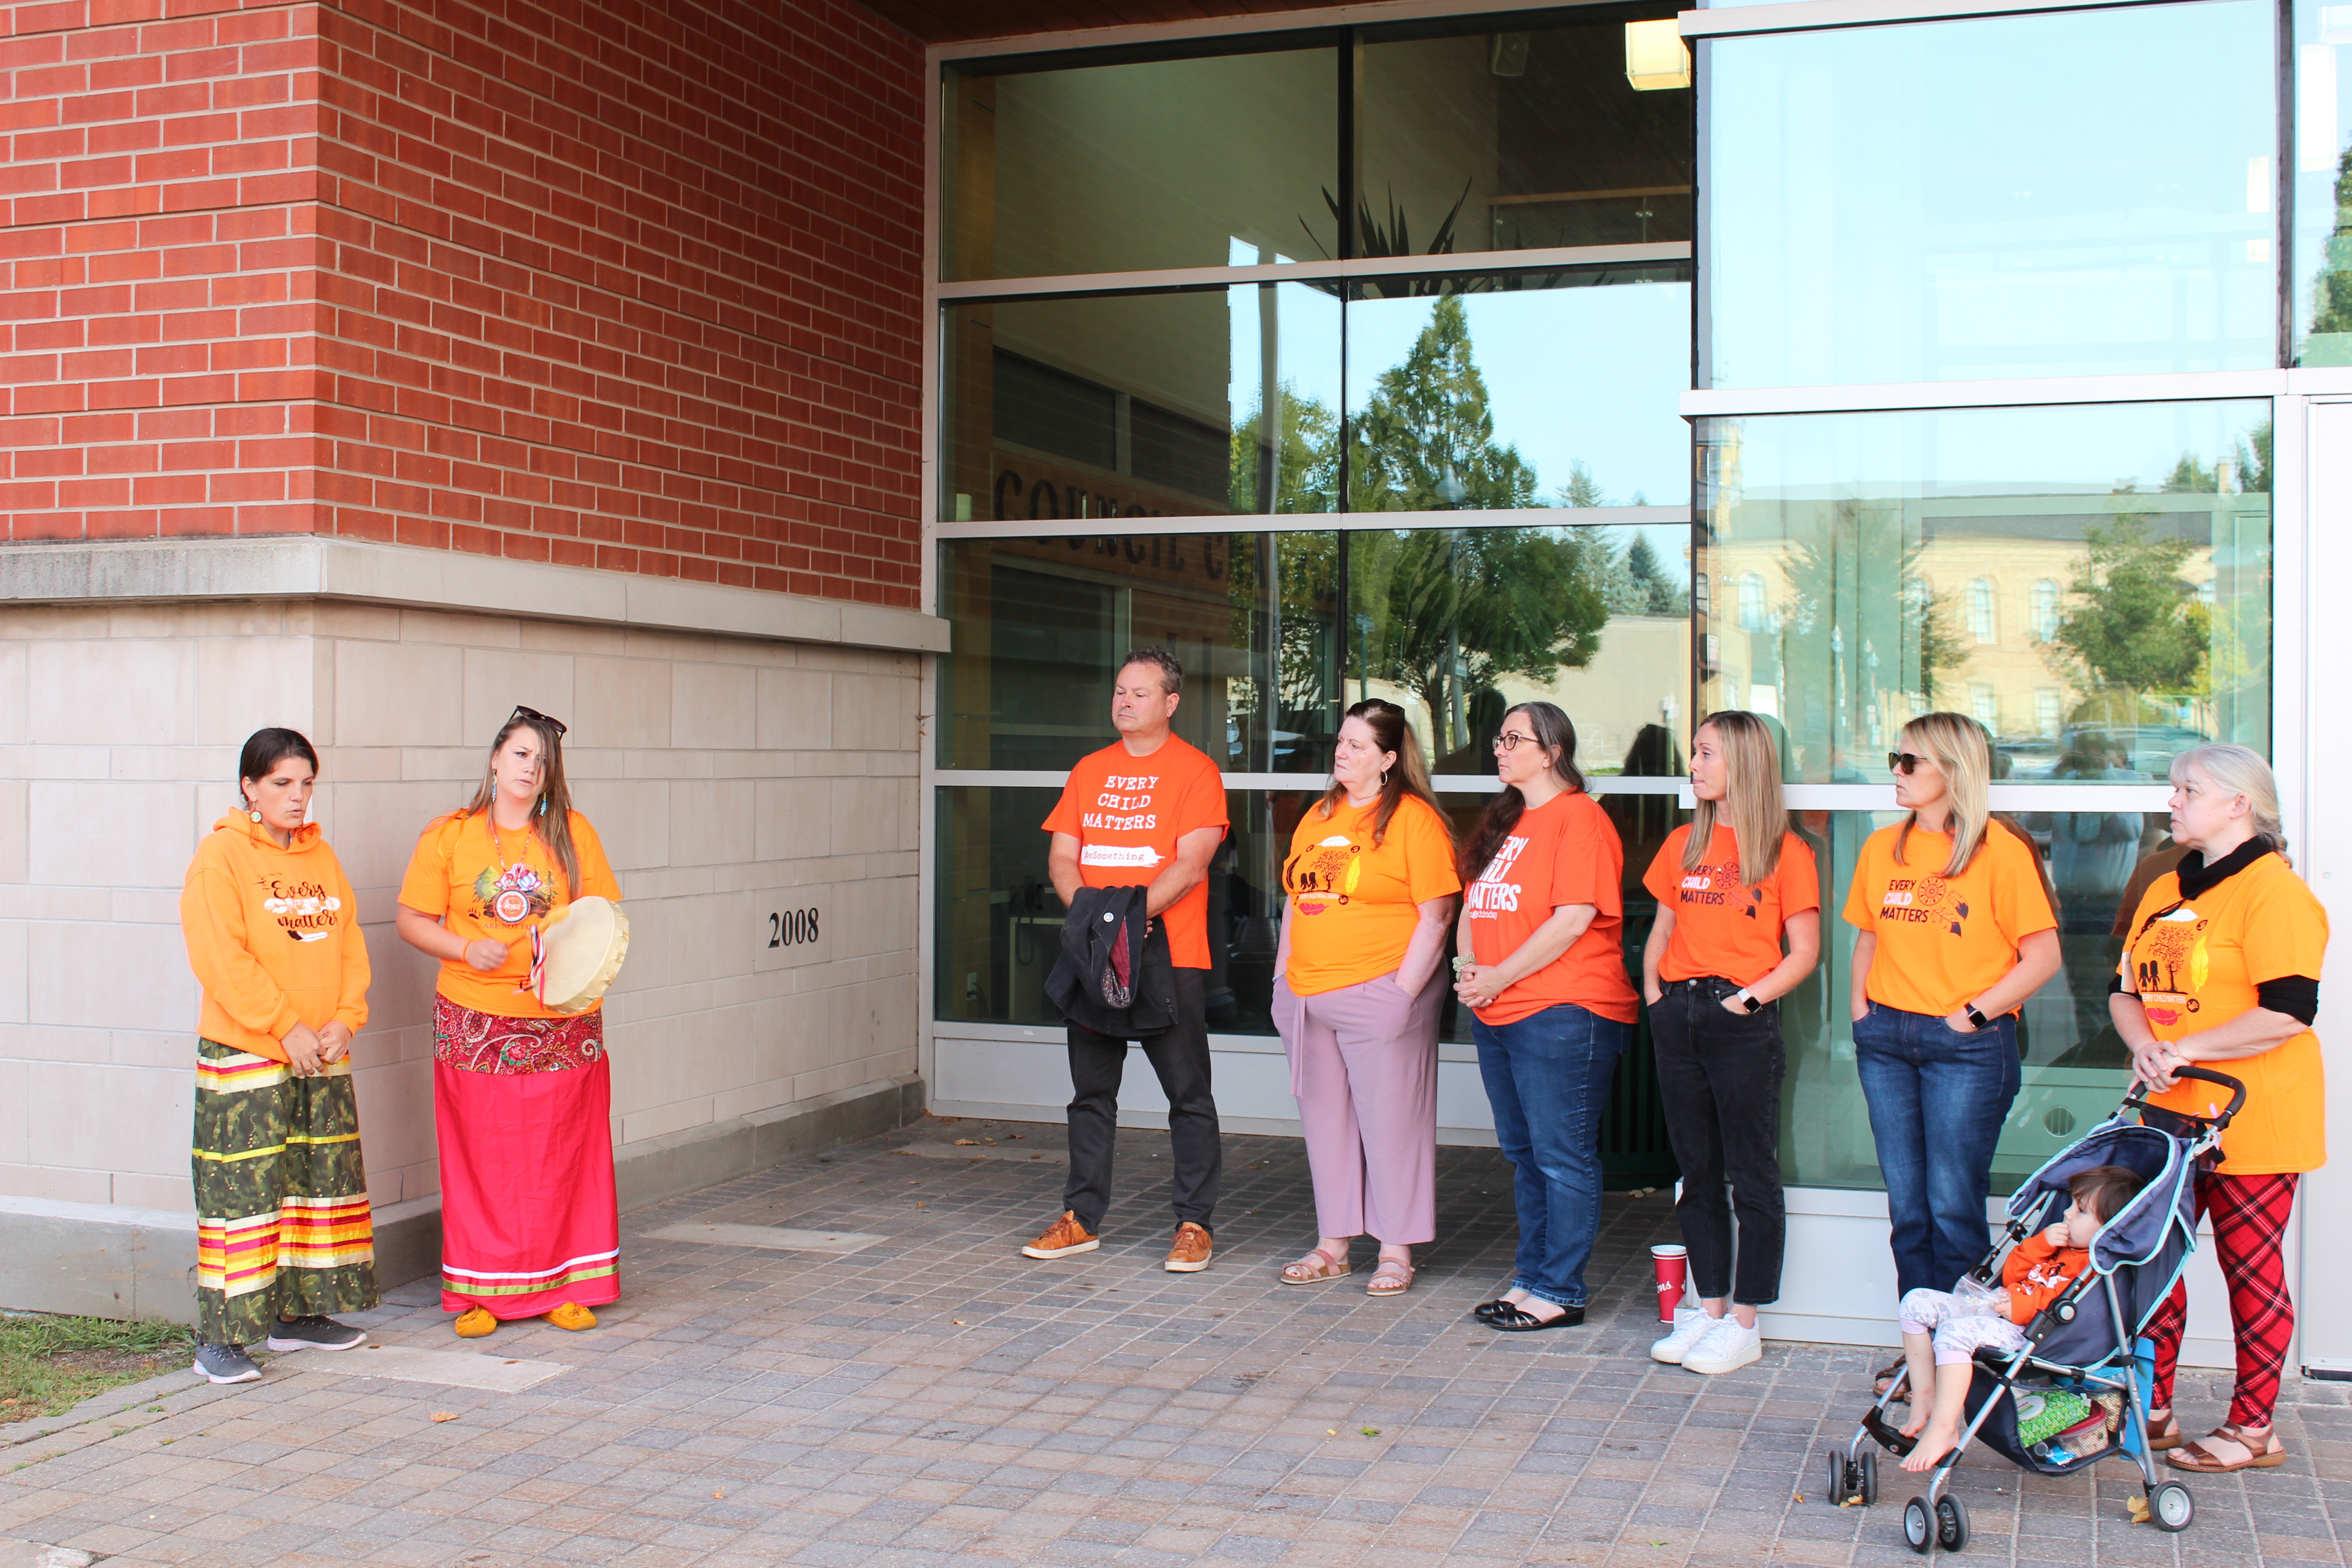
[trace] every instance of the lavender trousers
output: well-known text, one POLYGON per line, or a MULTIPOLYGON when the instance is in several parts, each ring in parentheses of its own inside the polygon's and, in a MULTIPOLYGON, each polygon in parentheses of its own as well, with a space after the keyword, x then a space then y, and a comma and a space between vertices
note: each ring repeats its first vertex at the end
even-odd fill
POLYGON ((1417 997, 1408 997, 1392 973, 1334 990, 1298 997, 1278 973, 1273 988, 1272 1015, 1286 1048, 1309 1160, 1320 1234, 1336 1238, 1367 1234, 1395 1247, 1434 1240, 1436 1035, 1445 988, 1434 974, 1417 997))

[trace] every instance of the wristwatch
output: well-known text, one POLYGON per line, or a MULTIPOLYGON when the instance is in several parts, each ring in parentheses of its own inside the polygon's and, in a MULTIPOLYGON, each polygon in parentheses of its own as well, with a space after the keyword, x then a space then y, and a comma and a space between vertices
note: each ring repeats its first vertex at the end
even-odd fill
POLYGON ((1751 994, 1748 988, 1744 986, 1735 994, 1733 999, 1740 1003, 1745 1012, 1751 1015, 1759 1012, 1767 1005, 1764 1001, 1751 994))
POLYGON ((1982 1030, 1990 1026, 1990 1021, 1974 1002, 1970 1001, 1963 1004, 1963 1010, 1975 1029, 1982 1030))

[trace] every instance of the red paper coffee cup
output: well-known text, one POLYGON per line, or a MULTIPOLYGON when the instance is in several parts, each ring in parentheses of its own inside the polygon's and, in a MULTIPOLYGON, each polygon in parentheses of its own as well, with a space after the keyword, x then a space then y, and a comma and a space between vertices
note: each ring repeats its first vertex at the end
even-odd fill
POLYGON ((1659 1322, 1672 1324, 1685 1293, 1687 1271, 1687 1253, 1685 1246, 1662 1244, 1652 1247, 1659 1322))

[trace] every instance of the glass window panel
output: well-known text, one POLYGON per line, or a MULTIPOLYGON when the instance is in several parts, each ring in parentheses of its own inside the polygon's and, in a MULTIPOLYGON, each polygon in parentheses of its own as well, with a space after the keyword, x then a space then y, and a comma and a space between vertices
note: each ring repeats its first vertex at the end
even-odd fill
POLYGON ((1699 421, 1702 484, 1699 569, 1721 581, 1754 572, 1767 584, 1762 629, 1700 613, 1701 709, 1743 708, 1775 717, 1788 730, 1790 778, 1814 782, 1886 781, 1885 754, 1911 715, 1937 708, 1978 714, 1994 733, 1999 776, 2018 781, 2160 781, 2176 753, 2210 738, 2269 750, 2271 626, 2271 405, 2247 401, 1718 418, 1699 421))
MULTIPOLYGON (((2074 813, 2013 817, 2040 846, 2058 886, 2062 971, 2025 1003, 2021 1015, 2022 1087, 1998 1142, 1993 1166, 1993 1188, 2005 1192, 2113 1110, 2128 1086, 2128 1055, 2106 1017, 2105 987, 2123 947, 2118 921, 2127 922, 2140 889, 2178 857, 2163 837, 2167 818, 2161 814, 2074 813)), ((1883 1189, 1865 1105, 1855 1071, 1849 1007, 1853 929, 1836 917, 1862 843, 1876 828, 1899 821, 1899 814, 1800 812, 1799 829, 1813 841, 1822 874, 1824 963, 1780 1005, 1789 1063, 1783 1103, 1783 1179, 1792 1186, 1883 1189)))
POLYGON ((1672 20, 1672 5, 1612 10, 1605 21, 1547 12, 1486 19, 1465 31, 1460 20, 1364 31, 1356 100, 1360 164, 1358 254, 1381 256, 1689 240, 1693 237, 1692 122, 1687 52, 1668 37, 1683 75, 1636 89, 1628 69, 1627 23, 1633 16, 1672 20))
POLYGON ((2259 368, 2275 363, 2276 271, 2270 169, 2277 141, 2273 15, 2254 0, 2213 1, 1725 38, 1708 42, 1710 342, 1706 347, 1706 384, 1732 387, 2259 368))
POLYGON ((1137 647, 1155 643, 1174 650, 1187 672, 1174 731, 1231 772, 1324 772, 1336 730, 1339 685, 1338 540, 1331 532, 1166 534, 1122 533, 1031 540, 951 541, 941 544, 942 606, 953 624, 952 649, 941 667, 939 765, 949 768, 1064 769, 1116 738, 1109 721, 1110 689, 1121 656, 1137 647))
MULTIPOLYGON (((943 1021, 1057 1026, 1063 1021, 1044 989, 1059 951, 1064 909, 1046 872, 1048 837, 1040 827, 1059 796, 1055 789, 942 786, 936 791, 939 855, 934 886, 937 957, 936 1017, 943 1021)), ((1208 1014, 1211 1028, 1219 1033, 1271 1035, 1270 1003, 1280 911, 1278 866, 1300 809, 1316 797, 1228 792, 1231 829, 1210 868, 1207 916, 1212 963, 1208 980, 1208 1014)))
POLYGON ((2295 363, 2304 365, 2352 365, 2352 5, 2298 0, 2294 7, 2294 280, 2295 363))
POLYGON ((1689 431, 1678 410, 1689 367, 1690 268, 1678 265, 1635 268, 1586 268, 1460 278, 1389 278, 1356 283, 1348 310, 1349 510, 1363 511, 1684 504, 1689 499, 1689 431))
POLYGON ((1508 707, 1532 699, 1558 702, 1579 727, 1579 765, 1596 777, 1622 774, 1675 775, 1681 773, 1691 651, 1689 528, 1676 527, 1490 527, 1454 530, 1356 531, 1346 536, 1348 678, 1345 702, 1380 696, 1403 706, 1433 773, 1443 777, 1494 776, 1492 742, 1508 707))
POLYGON ((952 304, 943 313, 945 356, 941 518, 952 521, 1325 512, 1338 510, 1341 305, 1334 293, 1302 284, 1255 284, 1219 289, 952 304))
POLYGON ((1028 58, 953 64, 945 71, 942 139, 941 277, 952 280, 1318 259, 1338 256, 1339 56, 1333 33, 1254 41, 1255 48, 1190 58, 1028 58))

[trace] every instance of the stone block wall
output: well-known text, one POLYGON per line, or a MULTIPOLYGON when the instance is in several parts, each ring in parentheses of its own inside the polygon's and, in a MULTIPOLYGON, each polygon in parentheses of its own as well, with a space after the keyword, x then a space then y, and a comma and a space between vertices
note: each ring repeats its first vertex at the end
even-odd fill
POLYGON ((631 956, 608 1005, 617 1157, 714 1138, 787 1107, 892 1095, 917 1070, 917 654, 319 600, 9 608, 0 622, 0 1196, 186 1215, 196 992, 177 927, 177 891, 199 836, 234 805, 236 747, 258 725, 282 722, 310 733, 323 757, 315 810, 356 889, 376 980, 354 1058, 372 1195, 380 1212, 430 1205, 437 1188, 431 1109, 430 963, 393 934, 393 900, 419 830, 470 795, 499 723, 518 700, 565 719, 574 796, 608 847, 633 926, 631 956), (819 910, 817 939, 771 945, 771 913, 819 910))

